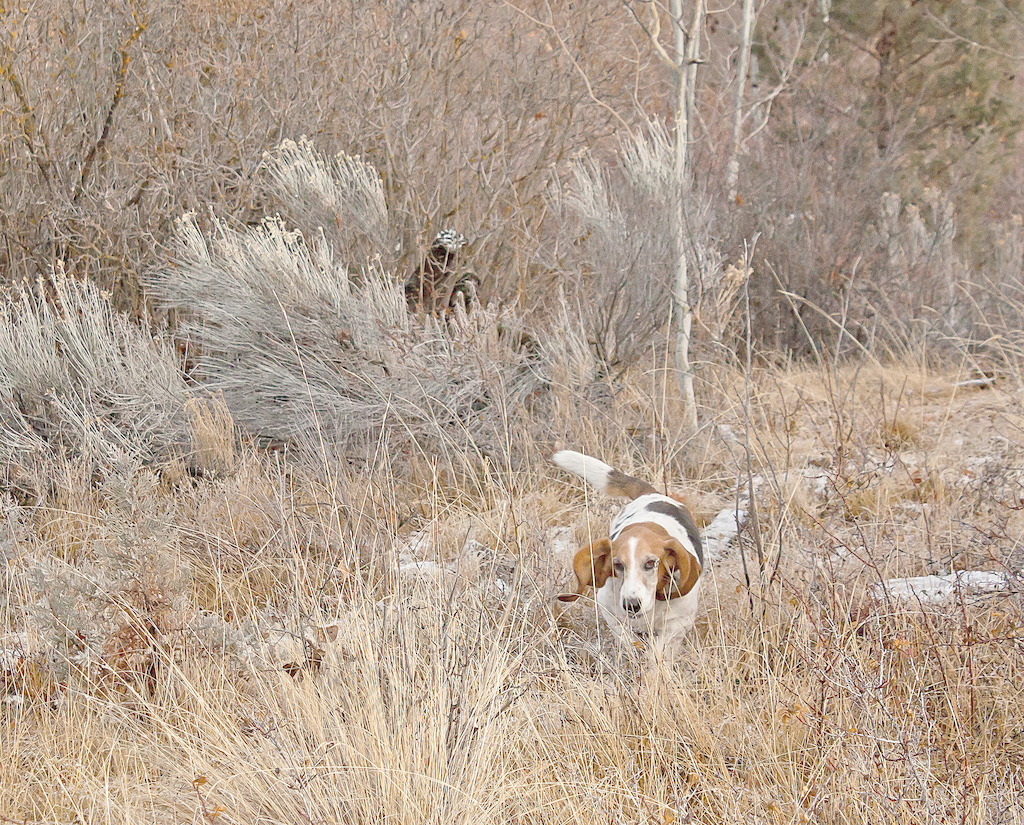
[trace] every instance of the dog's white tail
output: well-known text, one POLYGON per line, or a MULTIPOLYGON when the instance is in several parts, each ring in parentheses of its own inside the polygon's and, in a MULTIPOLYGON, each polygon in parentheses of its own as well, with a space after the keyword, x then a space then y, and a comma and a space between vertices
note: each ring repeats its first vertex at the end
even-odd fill
POLYGON ((567 471, 579 476, 596 489, 609 495, 626 497, 632 499, 646 494, 658 492, 651 485, 628 475, 595 458, 570 450, 562 450, 552 456, 553 462, 567 471))
POLYGON ((575 451, 563 450, 552 455, 552 460, 559 466, 569 472, 581 477, 589 484, 601 492, 605 492, 611 475, 616 471, 611 466, 597 459, 575 451))

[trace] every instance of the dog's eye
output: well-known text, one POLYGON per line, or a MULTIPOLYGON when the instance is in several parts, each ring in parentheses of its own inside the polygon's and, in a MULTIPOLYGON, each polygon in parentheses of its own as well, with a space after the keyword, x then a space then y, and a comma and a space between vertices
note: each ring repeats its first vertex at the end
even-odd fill
POLYGON ((645 563, 644 568, 646 570, 653 570, 657 564, 657 559, 650 559, 645 563))
POLYGON ((622 573, 624 569, 624 564, 620 561, 615 561, 613 564, 613 570, 617 573, 622 573))

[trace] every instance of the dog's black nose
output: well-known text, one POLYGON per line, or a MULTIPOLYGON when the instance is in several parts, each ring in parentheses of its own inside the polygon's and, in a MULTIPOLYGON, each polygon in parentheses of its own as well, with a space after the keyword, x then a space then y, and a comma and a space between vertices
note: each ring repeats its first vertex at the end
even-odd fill
POLYGON ((623 607, 626 613, 631 616, 635 615, 641 611, 641 601, 637 598, 630 598, 628 599, 623 599, 623 607))

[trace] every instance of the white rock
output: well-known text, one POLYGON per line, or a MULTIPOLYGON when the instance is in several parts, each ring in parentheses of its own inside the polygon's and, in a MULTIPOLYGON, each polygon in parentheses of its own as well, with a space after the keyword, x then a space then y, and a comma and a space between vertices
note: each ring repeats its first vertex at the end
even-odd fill
POLYGON ((942 603, 950 599, 959 591, 967 591, 973 593, 991 592, 1009 589, 1015 577, 1008 573, 987 571, 959 571, 946 575, 933 575, 905 578, 896 578, 872 585, 870 593, 876 602, 884 601, 887 597, 901 602, 912 602, 926 604, 942 603))
POLYGON ((828 489, 830 484, 830 477, 825 471, 817 467, 806 467, 801 472, 807 484, 809 490, 814 496, 823 497, 828 489))
POLYGON ((551 556, 556 559, 565 558, 571 558, 578 548, 573 529, 570 527, 561 526, 552 528, 548 531, 547 542, 551 550, 551 556))
POLYGON ((725 424, 721 424, 717 426, 719 434, 722 439, 727 442, 734 442, 738 443, 742 441, 731 425, 725 424))
POLYGON ((729 544, 738 534, 740 527, 747 517, 747 511, 733 507, 727 507, 719 512, 712 521, 704 528, 702 542, 705 554, 711 560, 722 558, 729 544))
POLYGON ((404 575, 431 577, 444 575, 455 572, 451 565, 443 565, 433 561, 425 560, 417 560, 404 556, 399 558, 399 572, 404 575))
POLYGON ((396 539, 395 550, 396 554, 401 558, 406 556, 411 557, 428 555, 433 548, 433 540, 430 534, 427 530, 421 530, 412 533, 400 540, 396 539))

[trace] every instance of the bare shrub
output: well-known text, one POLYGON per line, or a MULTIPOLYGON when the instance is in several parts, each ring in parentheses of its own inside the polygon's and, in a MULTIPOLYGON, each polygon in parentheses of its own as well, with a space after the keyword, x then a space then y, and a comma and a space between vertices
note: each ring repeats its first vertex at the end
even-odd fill
POLYGON ((57 462, 70 461, 87 480, 95 474, 122 474, 175 448, 184 452, 189 442, 184 407, 190 396, 171 349, 134 324, 128 317, 113 310, 107 298, 90 282, 73 279, 58 267, 46 288, 43 284, 16 289, 11 299, 0 307, 0 459, 9 473, 20 473, 31 486, 45 490, 47 476, 57 462))
POLYGON ((977 348, 995 356, 998 360, 1011 367, 1010 375, 1020 374, 1019 366, 1024 355, 1024 252, 1024 218, 1015 214, 1008 222, 991 227, 988 245, 991 257, 988 266, 972 277, 969 293, 973 300, 972 317, 974 324, 972 337, 977 348))
POLYGON ((732 219, 727 257, 740 258, 744 239, 760 233, 748 289, 749 324, 755 342, 768 351, 810 354, 818 344, 835 342, 836 332, 832 318, 846 318, 849 330, 861 340, 871 336, 871 314, 864 294, 877 281, 870 265, 863 257, 866 238, 892 170, 874 156, 872 144, 857 132, 855 119, 835 114, 826 98, 829 74, 825 69, 820 81, 789 105, 802 116, 828 125, 805 133, 790 127, 784 117, 772 122, 767 130, 749 143, 749 182, 741 188, 741 204, 725 211, 732 219))
MULTIPOLYGON (((971 335, 972 267, 957 244, 956 220, 952 203, 934 188, 922 192, 921 203, 910 202, 886 188, 886 162, 866 160, 856 143, 837 148, 827 130, 805 146, 806 155, 764 145, 756 161, 774 184, 770 191, 752 191, 735 225, 763 232, 757 245, 749 291, 752 336, 768 350, 807 354, 816 350, 843 353, 879 345, 899 350, 924 334, 971 335), (810 157, 837 158, 832 164, 809 164, 810 157), (847 177, 856 184, 843 185, 847 177)), ((731 248, 738 251, 740 241, 734 240, 731 248)))
POLYGON ((954 247, 956 231, 952 204, 934 189, 924 192, 927 202, 929 221, 925 220, 920 207, 913 203, 903 204, 897 193, 883 192, 876 219, 869 232, 867 255, 879 274, 876 302, 883 322, 892 324, 891 331, 906 338, 908 331, 905 320, 921 319, 944 332, 963 335, 969 331, 964 291, 970 281, 967 268, 954 247))

